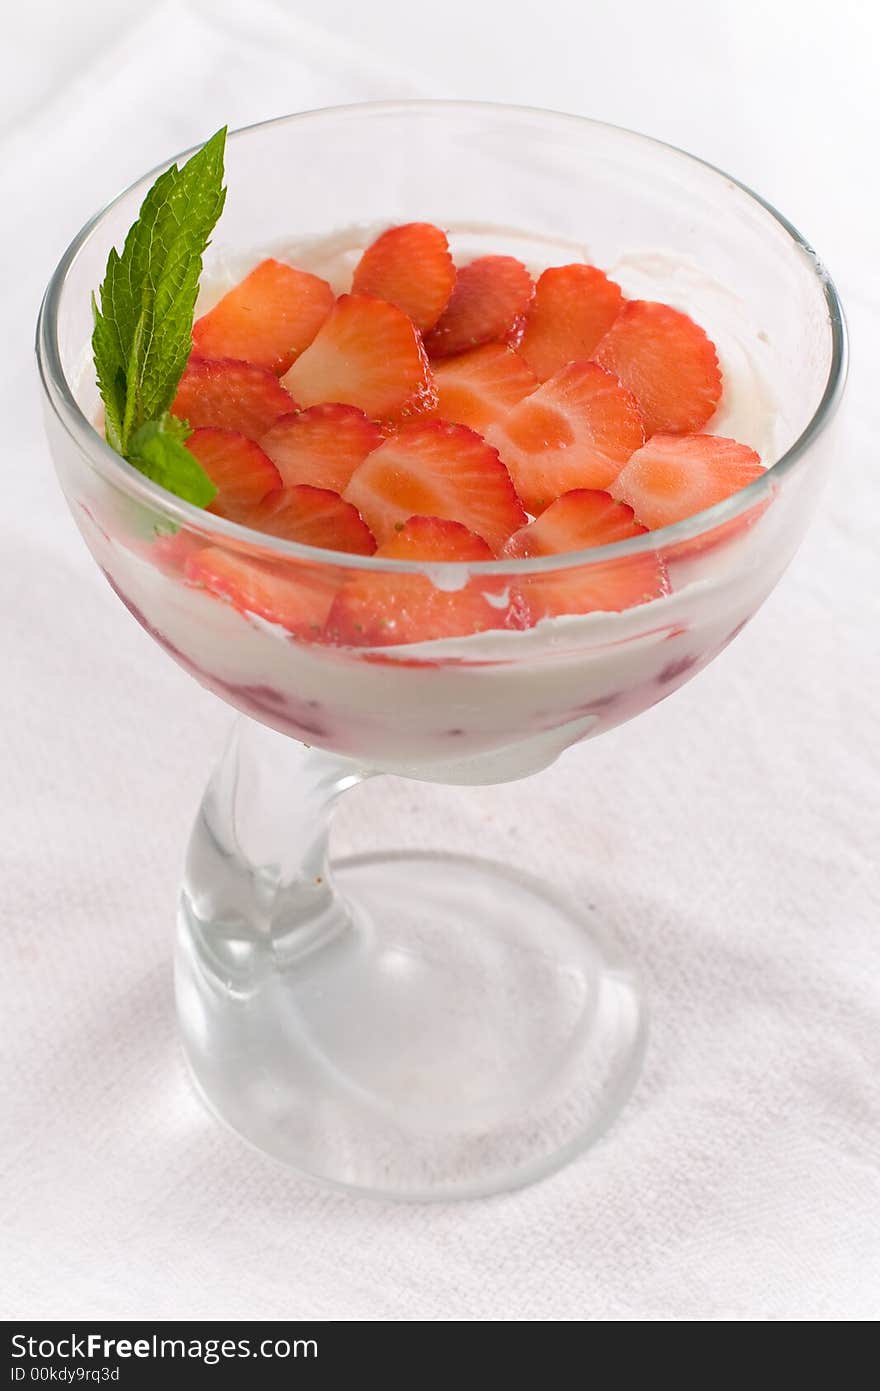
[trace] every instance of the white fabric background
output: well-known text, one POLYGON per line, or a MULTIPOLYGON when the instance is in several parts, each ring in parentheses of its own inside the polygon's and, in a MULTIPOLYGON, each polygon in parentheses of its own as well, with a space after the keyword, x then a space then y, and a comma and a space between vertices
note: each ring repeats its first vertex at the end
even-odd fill
POLYGON ((0 1313, 8 1317, 291 1317, 459 1320, 867 1320, 880 1314, 880 944, 877 872, 880 675, 878 659, 878 347, 876 25, 871 0, 827 6, 546 0, 540 8, 450 0, 426 12, 388 0, 247 5, 228 3, 43 3, 3 36, 0 261, 5 329, 0 591, 4 658, 0 697, 4 966, 0 981, 3 1261, 0 1313), (68 519, 43 446, 30 344, 40 293, 61 250, 92 210, 145 168, 218 127, 336 101, 423 93, 543 103, 632 125, 692 149, 753 183, 809 233, 836 277, 850 315, 854 361, 837 472, 806 544, 774 596, 730 651, 679 693, 635 722, 577 750, 528 784, 464 791, 384 780, 349 795, 338 816, 340 849, 386 844, 470 846, 517 861, 592 904, 646 971, 655 1016, 647 1068, 629 1107, 601 1145, 554 1178, 514 1196, 450 1207, 395 1207, 333 1195, 292 1177, 214 1125, 190 1094, 175 1043, 170 946, 177 883, 190 820, 230 719, 226 710, 160 654, 110 594, 68 519))

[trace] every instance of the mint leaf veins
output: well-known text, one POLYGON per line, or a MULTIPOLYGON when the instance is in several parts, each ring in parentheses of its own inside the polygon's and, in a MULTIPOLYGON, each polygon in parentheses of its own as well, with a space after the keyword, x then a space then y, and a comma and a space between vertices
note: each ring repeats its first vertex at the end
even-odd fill
POLYGON ((105 432, 108 443, 141 471, 184 499, 205 507, 217 492, 204 470, 184 444, 191 430, 168 414, 191 348, 191 332, 204 250, 224 205, 223 164, 226 130, 222 128, 179 169, 174 164, 157 179, 143 201, 137 221, 129 231, 121 254, 111 248, 99 301, 93 296, 94 329, 92 343, 97 379, 105 409, 105 432))

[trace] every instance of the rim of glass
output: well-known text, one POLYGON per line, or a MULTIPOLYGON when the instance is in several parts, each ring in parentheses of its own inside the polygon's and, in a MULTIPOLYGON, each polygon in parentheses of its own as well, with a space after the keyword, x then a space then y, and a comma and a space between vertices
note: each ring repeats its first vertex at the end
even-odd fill
POLYGON ((783 477, 790 472, 831 419, 841 397, 847 373, 847 334, 841 302, 834 284, 810 243, 773 205, 741 181, 715 165, 669 143, 611 123, 547 109, 503 103, 427 99, 368 102, 330 106, 271 118, 229 132, 229 141, 240 141, 256 130, 294 122, 304 124, 329 118, 466 112, 500 114, 607 130, 670 153, 705 168, 737 187, 774 219, 797 249, 808 257, 826 303, 832 349, 827 381, 811 418, 789 449, 756 480, 728 498, 677 523, 619 542, 554 556, 471 562, 424 562, 374 558, 314 547, 274 537, 209 513, 173 495, 134 468, 107 444, 77 403, 62 366, 58 336, 58 313, 68 273, 79 251, 107 214, 136 188, 152 180, 172 163, 188 157, 198 145, 167 159, 132 182, 86 222, 64 252, 47 286, 37 322, 36 352, 41 383, 56 416, 92 468, 109 483, 171 518, 179 526, 291 559, 354 569, 424 573, 446 564, 483 574, 515 574, 555 571, 669 548, 710 530, 750 509, 783 477))

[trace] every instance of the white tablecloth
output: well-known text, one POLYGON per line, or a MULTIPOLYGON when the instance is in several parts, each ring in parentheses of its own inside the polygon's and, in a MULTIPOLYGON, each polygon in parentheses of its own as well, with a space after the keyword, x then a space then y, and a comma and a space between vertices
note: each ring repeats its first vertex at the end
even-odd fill
POLYGON ((880 917, 872 860, 878 841, 878 614, 880 295, 876 250, 876 25, 869 4, 809 5, 546 2, 537 26, 531 8, 448 0, 426 13, 381 0, 359 7, 336 1, 238 6, 220 0, 153 7, 69 5, 7 38, 6 64, 30 78, 4 90, 13 108, 0 144, 4 324, 0 727, 5 745, 0 800, 5 938, 0 1007, 4 1316, 552 1320, 870 1319, 880 1313, 880 917), (41 289, 69 238, 97 205, 149 165, 217 128, 313 105, 426 92, 558 105, 641 128, 695 150, 750 181, 807 229, 838 280, 853 328, 854 365, 838 470, 808 540, 780 588, 732 649, 678 694, 635 722, 576 750, 529 784, 465 791, 382 780, 350 794, 338 815, 339 848, 480 844, 596 904, 617 940, 641 963, 653 996, 653 1030, 646 1071, 626 1112, 596 1149, 547 1182, 508 1197, 442 1208, 385 1206, 320 1190, 264 1160, 207 1117, 188 1087, 175 1041, 170 940, 183 848, 203 783, 229 724, 229 712, 165 659, 113 598, 66 516, 43 446, 30 344, 41 289))

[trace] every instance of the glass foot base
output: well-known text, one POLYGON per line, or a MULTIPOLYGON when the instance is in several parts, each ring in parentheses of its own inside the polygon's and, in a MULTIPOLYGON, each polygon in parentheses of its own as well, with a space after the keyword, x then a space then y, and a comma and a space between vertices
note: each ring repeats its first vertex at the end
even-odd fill
POLYGON ((637 1074, 644 1042, 644 1013, 637 983, 584 922, 542 884, 496 863, 442 854, 373 854, 333 862, 333 884, 342 911, 318 935, 271 936, 237 956, 227 935, 222 953, 210 945, 219 932, 215 918, 209 937, 184 886, 176 977, 184 1047, 197 1085, 214 1112, 259 1149, 301 1172, 328 1183, 386 1198, 436 1200, 491 1194, 531 1182, 555 1170, 603 1133, 624 1103, 637 1074))

